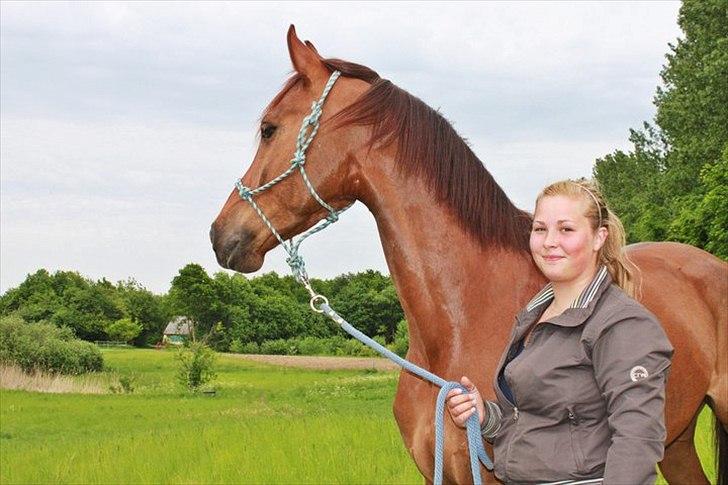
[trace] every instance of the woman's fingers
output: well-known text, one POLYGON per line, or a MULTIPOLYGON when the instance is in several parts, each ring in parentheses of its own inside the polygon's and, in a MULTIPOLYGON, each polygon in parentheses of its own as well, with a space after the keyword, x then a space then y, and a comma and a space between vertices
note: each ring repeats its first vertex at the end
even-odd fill
POLYGON ((470 395, 463 395, 461 396, 456 396, 447 401, 447 406, 451 413, 459 413, 463 410, 473 406, 475 406, 475 402, 470 395))
POLYGON ((468 401, 460 404, 452 408, 452 414, 456 415, 456 416, 475 408, 475 402, 474 404, 471 400, 468 400, 468 401))
POLYGON ((461 394, 457 393, 452 396, 453 397, 448 397, 446 402, 450 405, 455 405, 470 399, 470 395, 468 394, 461 394))
POLYGON ((471 395, 467 394, 462 395, 456 395, 448 401, 448 410, 455 423, 460 427, 464 427, 467 420, 476 410, 476 405, 471 395))
POLYGON ((479 394, 474 384, 464 375, 459 382, 470 392, 465 392, 461 389, 451 389, 446 396, 446 401, 449 413, 456 424, 460 427, 465 427, 468 418, 477 411, 477 402, 479 394))
POLYGON ((454 419, 457 425, 461 427, 465 427, 467 422, 467 421, 470 417, 475 411, 476 410, 472 408, 459 415, 455 418, 454 419))
POLYGON ((469 391, 471 391, 475 390, 475 386, 466 376, 462 376, 461 381, 460 381, 462 385, 466 387, 469 391))

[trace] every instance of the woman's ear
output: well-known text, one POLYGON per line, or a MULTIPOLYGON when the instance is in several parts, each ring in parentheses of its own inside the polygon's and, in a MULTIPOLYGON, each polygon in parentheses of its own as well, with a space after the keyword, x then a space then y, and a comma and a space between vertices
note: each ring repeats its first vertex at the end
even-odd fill
POLYGON ((594 243, 594 247, 593 248, 595 252, 601 249, 605 243, 608 237, 609 233, 607 227, 601 226, 596 232, 594 243))

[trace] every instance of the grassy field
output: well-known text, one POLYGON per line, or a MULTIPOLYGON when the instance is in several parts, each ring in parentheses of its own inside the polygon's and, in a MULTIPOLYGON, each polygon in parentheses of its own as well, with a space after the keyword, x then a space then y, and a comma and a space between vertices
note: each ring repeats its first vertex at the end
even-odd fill
MULTIPOLYGON (((398 373, 354 370, 324 371, 282 368, 225 357, 218 358, 217 396, 192 396, 182 392, 174 380, 175 364, 172 353, 149 350, 108 350, 103 353, 109 370, 105 377, 110 383, 120 375, 133 376, 133 394, 48 394, 20 391, 0 390, 0 483, 422 483, 421 477, 405 451, 391 411, 398 373)), ((706 455, 710 455, 708 413, 701 419, 701 447, 706 455)))
POLYGON ((82 395, 72 394, 45 394, 16 391, 0 391, 0 481, 4 483, 262 483, 421 483, 420 476, 404 449, 390 409, 396 385, 396 372, 378 373, 363 371, 321 371, 279 368, 232 358, 218 358, 217 396, 191 396, 182 392, 174 380, 175 363, 172 353, 149 350, 107 350, 104 354, 108 366, 117 374, 133 376, 135 388, 133 394, 82 395))

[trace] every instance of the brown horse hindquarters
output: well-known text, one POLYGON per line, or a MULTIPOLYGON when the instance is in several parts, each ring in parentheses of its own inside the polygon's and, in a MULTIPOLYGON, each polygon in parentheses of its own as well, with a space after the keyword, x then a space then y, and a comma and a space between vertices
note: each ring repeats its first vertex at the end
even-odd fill
POLYGON ((711 397, 714 411, 724 427, 728 424, 728 362, 725 358, 728 353, 728 320, 726 316, 728 288, 728 265, 706 252, 690 246, 676 243, 641 243, 629 247, 629 255, 640 269, 637 293, 638 299, 659 318, 675 349, 672 366, 668 380, 666 405, 667 445, 676 439, 689 425, 700 409, 707 396, 711 397))

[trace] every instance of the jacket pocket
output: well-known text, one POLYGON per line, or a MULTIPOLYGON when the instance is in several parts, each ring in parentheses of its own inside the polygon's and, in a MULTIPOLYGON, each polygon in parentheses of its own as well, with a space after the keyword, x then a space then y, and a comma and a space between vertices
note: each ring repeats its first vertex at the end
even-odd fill
POLYGON ((567 415, 569 423, 569 429, 570 433, 572 454, 575 462, 576 470, 581 473, 585 473, 585 460, 582 440, 581 442, 581 437, 579 417, 576 413, 573 406, 567 406, 567 415))

